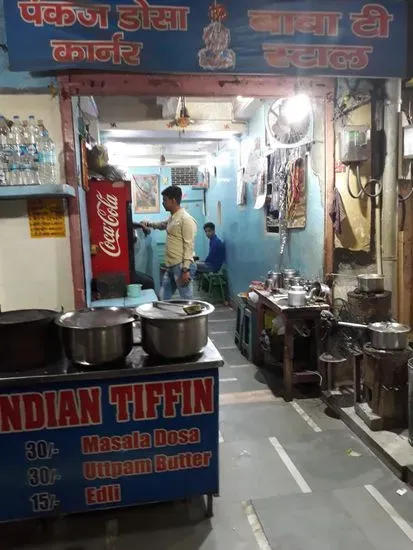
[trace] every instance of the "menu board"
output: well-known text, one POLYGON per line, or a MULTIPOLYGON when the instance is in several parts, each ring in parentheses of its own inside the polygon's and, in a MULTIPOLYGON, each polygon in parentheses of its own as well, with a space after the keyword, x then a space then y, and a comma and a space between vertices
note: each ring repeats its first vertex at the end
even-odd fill
POLYGON ((66 236, 65 213, 63 199, 58 199, 49 198, 47 199, 32 199, 28 200, 28 214, 31 238, 61 238, 66 236))
POLYGON ((0 480, 4 493, 9 496, 0 503, 0 522, 114 507, 130 506, 139 503, 176 500, 199 494, 218 493, 218 368, 196 372, 119 378, 107 380, 38 385, 19 389, 14 387, 0 391, 0 446, 8 452, 0 454, 0 480))

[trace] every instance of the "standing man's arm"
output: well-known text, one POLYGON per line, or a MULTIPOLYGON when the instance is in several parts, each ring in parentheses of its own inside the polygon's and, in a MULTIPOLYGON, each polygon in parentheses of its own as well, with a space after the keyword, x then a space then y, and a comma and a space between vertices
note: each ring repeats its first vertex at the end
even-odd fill
MULTIPOLYGON (((194 243, 196 232, 196 225, 195 221, 189 218, 183 220, 182 227, 183 250, 182 267, 183 270, 189 270, 190 265, 193 261, 194 243)), ((189 282, 190 278, 190 274, 189 271, 184 271, 182 274, 182 281, 185 283, 189 282)))
POLYGON ((168 219, 164 221, 159 222, 155 222, 143 221, 138 223, 134 223, 133 226, 135 227, 146 226, 144 227, 160 230, 165 230, 167 229, 168 219))

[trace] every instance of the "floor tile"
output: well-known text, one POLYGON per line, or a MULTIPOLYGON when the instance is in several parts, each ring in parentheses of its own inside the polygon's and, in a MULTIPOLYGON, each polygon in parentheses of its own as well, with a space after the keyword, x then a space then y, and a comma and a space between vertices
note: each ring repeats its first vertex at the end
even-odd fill
POLYGON ((236 441, 242 439, 249 439, 268 438, 274 435, 281 443, 285 440, 291 441, 291 433, 295 433, 295 437, 299 440, 306 435, 311 435, 311 429, 297 413, 287 404, 280 399, 271 403, 251 404, 246 407, 245 405, 235 405, 228 407, 221 407, 220 416, 221 433, 226 441, 236 441))
POLYGON ((323 431, 328 430, 348 430, 348 429, 342 420, 335 415, 326 405, 321 399, 313 398, 311 399, 297 399, 296 402, 323 431))
POLYGON ((248 440, 232 442, 225 442, 220 445, 220 496, 223 500, 236 501, 243 501, 255 498, 263 498, 275 495, 280 495, 300 492, 300 490, 268 440, 264 438, 260 440, 248 440))
POLYGON ((274 498, 259 500, 253 500, 253 504, 271 548, 278 550, 349 550, 353 548, 359 550, 375 550, 338 500, 331 493, 291 495, 281 498, 274 498))
POLYGON ((280 441, 286 451, 313 491, 331 491, 336 489, 362 486, 391 478, 393 474, 374 456, 360 440, 349 432, 343 431, 338 435, 334 432, 314 433, 291 442, 280 441))
POLYGON ((364 487, 359 487, 351 489, 335 491, 335 495, 347 512, 352 518, 372 546, 376 550, 388 550, 389 546, 393 550, 411 550, 413 544, 391 518, 373 498, 364 487))

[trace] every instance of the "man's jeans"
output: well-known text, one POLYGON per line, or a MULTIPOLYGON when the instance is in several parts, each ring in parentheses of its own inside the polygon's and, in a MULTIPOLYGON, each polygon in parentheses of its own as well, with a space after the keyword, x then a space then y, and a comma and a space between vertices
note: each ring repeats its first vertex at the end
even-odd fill
POLYGON ((213 272, 215 271, 213 267, 210 263, 204 262, 197 262, 196 264, 196 268, 198 273, 208 273, 213 272))
POLYGON ((177 289, 181 298, 187 300, 193 299, 193 281, 196 271, 196 266, 193 262, 189 269, 191 279, 188 285, 184 286, 181 286, 182 267, 181 264, 167 268, 163 277, 160 290, 160 300, 170 300, 173 296, 177 289))

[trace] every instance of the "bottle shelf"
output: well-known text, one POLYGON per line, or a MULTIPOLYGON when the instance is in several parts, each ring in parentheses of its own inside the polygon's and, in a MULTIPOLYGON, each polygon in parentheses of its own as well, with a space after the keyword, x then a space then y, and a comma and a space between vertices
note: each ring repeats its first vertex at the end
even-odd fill
POLYGON ((11 200, 37 198, 67 198, 76 196, 75 190, 72 186, 65 184, 53 185, 55 184, 48 184, 46 185, 34 185, 0 186, 0 200, 11 200))

